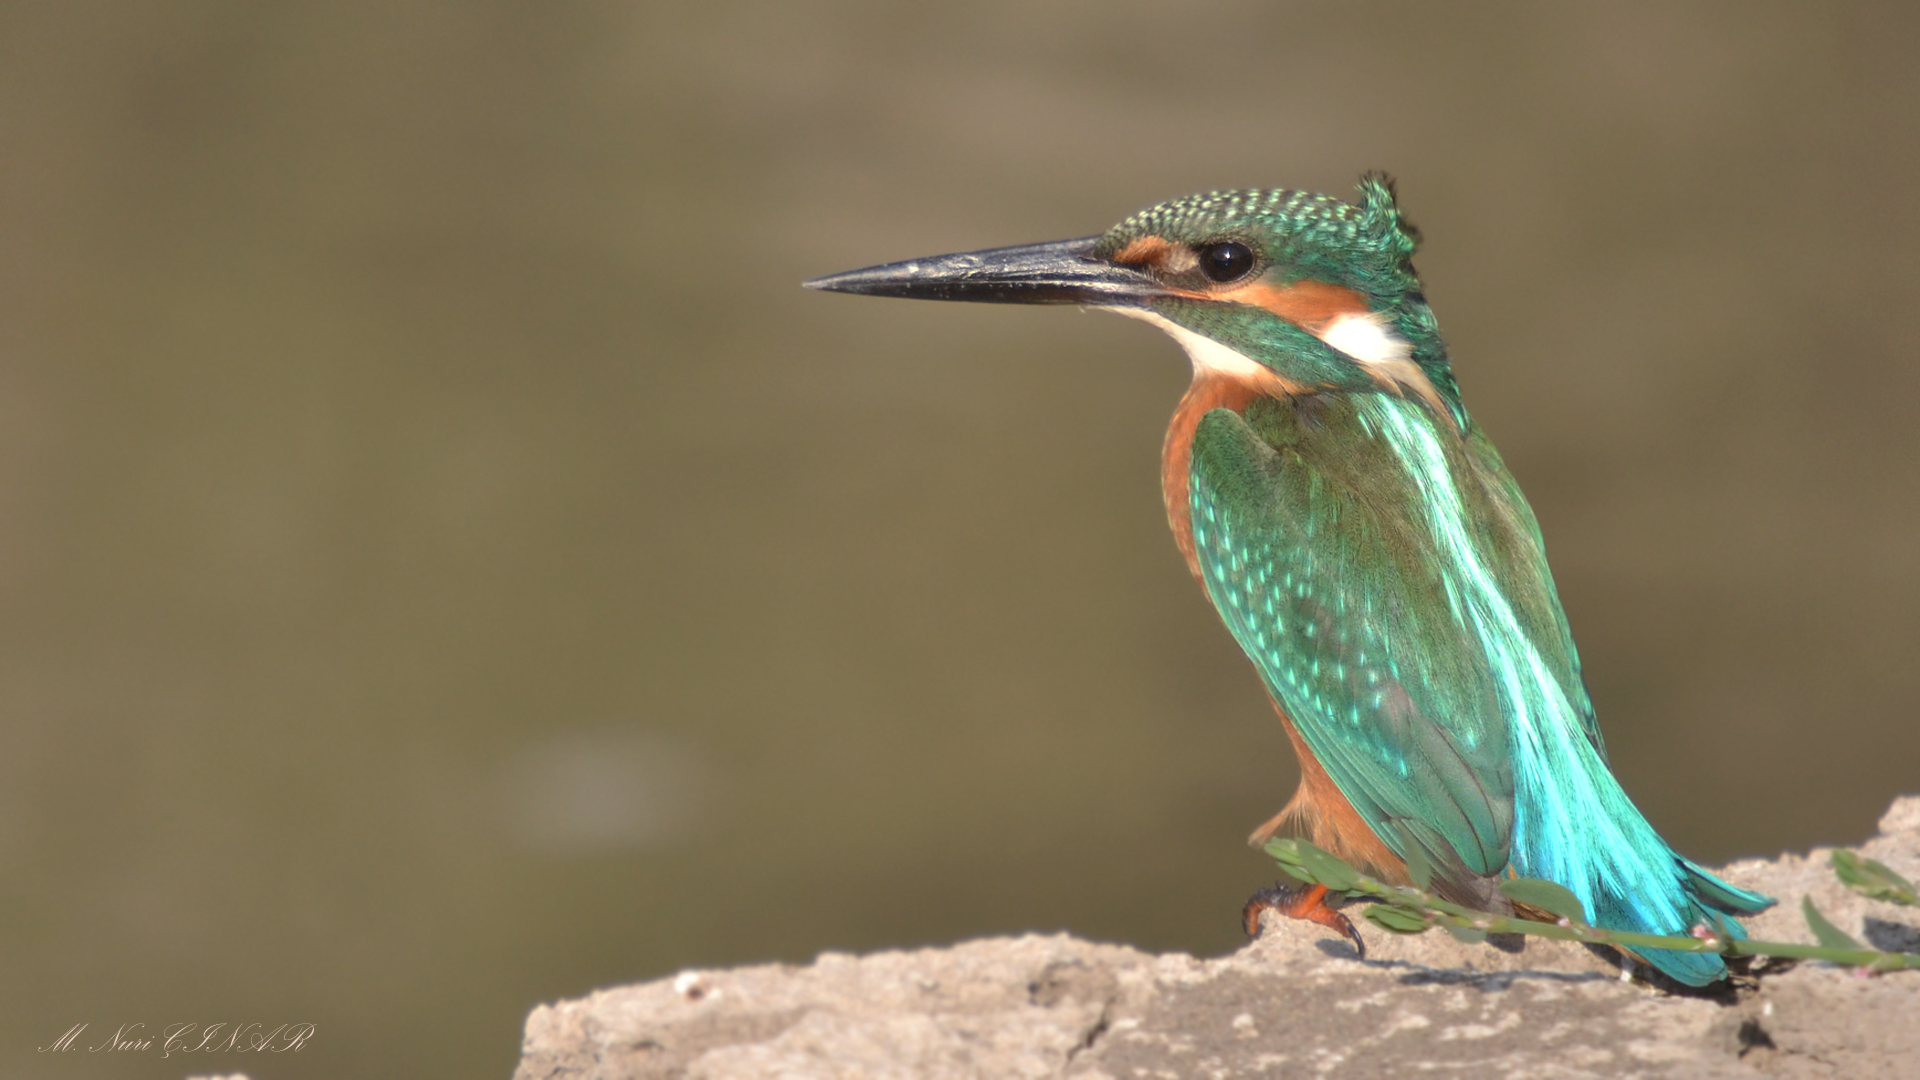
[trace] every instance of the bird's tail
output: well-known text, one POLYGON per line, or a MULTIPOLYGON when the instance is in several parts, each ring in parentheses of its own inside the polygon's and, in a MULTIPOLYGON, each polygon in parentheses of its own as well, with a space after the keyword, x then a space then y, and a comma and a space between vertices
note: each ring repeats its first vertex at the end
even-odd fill
MULTIPOLYGON (((1685 897, 1685 929, 1650 924, 1631 903, 1602 903, 1595 913, 1595 926, 1665 934, 1685 933, 1702 924, 1721 938, 1746 939, 1745 927, 1733 916, 1756 914, 1773 905, 1774 899, 1728 884, 1686 858, 1670 853, 1677 871, 1680 889, 1685 897)), ((1632 953, 1673 979, 1691 986, 1703 986, 1722 978, 1726 970, 1724 960, 1717 954, 1639 948, 1632 953)))
MULTIPOLYGON (((1627 798, 1594 747, 1581 746, 1584 769, 1560 771, 1550 784, 1541 773, 1517 769, 1515 831, 1511 862, 1518 874, 1559 882, 1580 897, 1596 927, 1682 937, 1702 925, 1718 936, 1744 939, 1747 934, 1735 916, 1755 914, 1774 904, 1771 898, 1732 886, 1672 850, 1627 798)), ((1680 983, 1702 987, 1723 977, 1727 968, 1719 954, 1640 948, 1634 954, 1680 983)))

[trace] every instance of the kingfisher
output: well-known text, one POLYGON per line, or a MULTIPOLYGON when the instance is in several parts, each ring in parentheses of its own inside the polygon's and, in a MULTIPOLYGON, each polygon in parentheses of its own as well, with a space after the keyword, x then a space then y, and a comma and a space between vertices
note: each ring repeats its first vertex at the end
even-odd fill
MULTIPOLYGON (((1669 847, 1615 779, 1533 513, 1488 436, 1465 409, 1434 314, 1411 262, 1421 235, 1401 214, 1391 179, 1373 172, 1359 179, 1357 202, 1281 188, 1213 191, 1153 205, 1096 236, 912 259, 816 278, 810 289, 929 300, 1081 305, 1142 320, 1168 333, 1187 353, 1194 375, 1165 436, 1160 479, 1168 520, 1186 565, 1258 672, 1300 763, 1301 783, 1289 803, 1249 838, 1258 845, 1284 828, 1389 881, 1406 883, 1410 845, 1440 896, 1483 911, 1512 911, 1497 884, 1508 875, 1551 880, 1574 892, 1594 926, 1659 934, 1745 936, 1736 916, 1762 912, 1773 900, 1728 884, 1669 847)), ((1727 975, 1718 954, 1641 949, 1640 958, 1684 985, 1705 986, 1727 975)), ((1318 886, 1300 895, 1287 913, 1335 926, 1346 924, 1318 886)))

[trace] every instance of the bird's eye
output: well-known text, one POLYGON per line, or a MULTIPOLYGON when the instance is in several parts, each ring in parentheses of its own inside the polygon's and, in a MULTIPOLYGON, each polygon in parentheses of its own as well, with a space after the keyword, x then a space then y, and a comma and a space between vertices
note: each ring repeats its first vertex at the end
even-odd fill
POLYGON ((1238 241, 1223 241, 1203 246, 1198 252, 1200 269, 1213 282, 1227 283, 1246 276, 1253 268, 1255 261, 1254 253, 1248 245, 1238 241))

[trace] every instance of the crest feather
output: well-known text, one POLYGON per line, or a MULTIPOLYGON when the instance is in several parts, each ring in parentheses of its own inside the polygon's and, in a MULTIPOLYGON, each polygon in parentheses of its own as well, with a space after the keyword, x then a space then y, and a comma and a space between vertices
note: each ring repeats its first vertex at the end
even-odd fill
POLYGON ((1386 172, 1372 171, 1363 175, 1358 184, 1361 200, 1360 231, 1383 250, 1395 252, 1404 257, 1410 257, 1418 248, 1421 237, 1418 228, 1403 218, 1398 207, 1394 181, 1386 172))

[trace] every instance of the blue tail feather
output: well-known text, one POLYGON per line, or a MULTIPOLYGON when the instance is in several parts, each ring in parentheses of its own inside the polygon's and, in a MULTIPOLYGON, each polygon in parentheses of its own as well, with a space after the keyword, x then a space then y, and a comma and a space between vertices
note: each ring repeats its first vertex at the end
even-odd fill
POLYGON ((1773 898, 1729 885, 1689 859, 1679 856, 1679 861, 1686 873, 1688 888, 1703 905, 1728 914, 1757 914, 1773 906, 1775 902, 1773 898))
MULTIPOLYGON (((1722 935, 1744 940, 1747 932, 1734 916, 1755 914, 1773 905, 1773 899, 1726 883, 1697 864, 1672 852, 1628 802, 1623 808, 1630 820, 1614 823, 1639 843, 1607 848, 1609 857, 1597 857, 1597 848, 1589 847, 1569 859, 1564 851, 1555 858, 1531 858, 1516 846, 1514 864, 1519 873, 1561 881, 1582 898, 1596 927, 1675 936, 1688 934, 1695 926, 1706 924, 1722 935), (1552 869, 1542 874, 1542 863, 1552 864, 1552 869)), ((1719 954, 1636 948, 1634 954, 1669 977, 1690 986, 1705 986, 1726 976, 1726 966, 1719 954)))
MULTIPOLYGON (((1733 915, 1757 913, 1773 904, 1773 899, 1731 886, 1686 859, 1675 856, 1687 902, 1686 927, 1651 925, 1640 911, 1615 905, 1604 905, 1595 913, 1597 926, 1671 935, 1688 932, 1693 926, 1707 924, 1721 935, 1745 940, 1747 931, 1733 915)), ((1723 978, 1726 972, 1725 962, 1718 954, 1649 949, 1637 949, 1634 954, 1677 981, 1692 986, 1704 986, 1723 978)))

